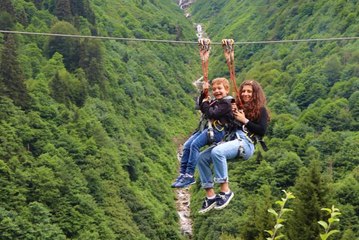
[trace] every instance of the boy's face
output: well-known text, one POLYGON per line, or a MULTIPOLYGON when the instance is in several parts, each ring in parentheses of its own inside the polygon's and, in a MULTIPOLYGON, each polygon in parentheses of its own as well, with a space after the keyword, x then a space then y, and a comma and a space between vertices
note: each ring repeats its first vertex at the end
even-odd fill
POLYGON ((213 96, 217 99, 221 99, 226 96, 227 96, 229 92, 229 88, 227 91, 222 83, 216 83, 212 85, 212 92, 213 96))

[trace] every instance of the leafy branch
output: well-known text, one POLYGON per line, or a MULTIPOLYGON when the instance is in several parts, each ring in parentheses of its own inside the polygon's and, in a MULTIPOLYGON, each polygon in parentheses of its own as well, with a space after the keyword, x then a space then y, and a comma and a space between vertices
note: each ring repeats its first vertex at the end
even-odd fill
POLYGON ((274 215, 276 219, 276 223, 272 230, 266 230, 264 231, 270 234, 270 237, 266 238, 268 240, 276 240, 281 238, 285 236, 282 234, 276 236, 278 232, 278 230, 284 226, 282 223, 286 220, 283 217, 284 213, 289 212, 294 210, 287 208, 285 208, 285 206, 286 202, 290 199, 292 199, 296 197, 290 192, 286 192, 285 190, 281 190, 285 193, 286 198, 280 198, 283 200, 280 200, 276 201, 276 205, 277 203, 280 207, 280 210, 278 214, 273 208, 268 209, 268 212, 274 215))
POLYGON ((332 205, 332 208, 323 208, 320 210, 327 211, 329 214, 330 212, 330 217, 328 220, 328 222, 322 221, 318 221, 319 224, 324 228, 325 232, 324 234, 320 234, 320 236, 321 240, 325 240, 329 238, 332 234, 337 233, 340 231, 338 230, 330 230, 332 223, 337 222, 339 222, 339 218, 336 217, 341 214, 339 211, 339 209, 334 207, 334 205, 332 205))

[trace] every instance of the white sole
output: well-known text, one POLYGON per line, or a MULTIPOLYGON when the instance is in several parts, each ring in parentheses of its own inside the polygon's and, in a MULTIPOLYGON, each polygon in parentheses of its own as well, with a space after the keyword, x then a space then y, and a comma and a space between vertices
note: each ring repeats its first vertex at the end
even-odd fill
POLYGON ((216 204, 217 203, 213 203, 212 205, 207 208, 203 210, 201 210, 197 213, 203 214, 206 213, 214 208, 215 208, 216 204))

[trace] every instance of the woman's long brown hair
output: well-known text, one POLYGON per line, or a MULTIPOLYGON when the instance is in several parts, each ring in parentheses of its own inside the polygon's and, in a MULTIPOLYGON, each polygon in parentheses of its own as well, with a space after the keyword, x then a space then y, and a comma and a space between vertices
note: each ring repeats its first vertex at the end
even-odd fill
MULTIPOLYGON (((244 104, 244 111, 245 115, 249 120, 254 121, 260 118, 260 112, 262 107, 266 107, 266 98, 263 90, 261 86, 257 81, 253 80, 246 80, 241 83, 239 90, 240 97, 241 99, 244 104), (244 103, 244 102, 242 98, 242 93, 241 95, 244 86, 246 86, 247 85, 252 86, 252 91, 253 89, 252 96, 252 100, 248 103, 244 103)), ((269 120, 269 113, 268 115, 268 122, 269 120)))

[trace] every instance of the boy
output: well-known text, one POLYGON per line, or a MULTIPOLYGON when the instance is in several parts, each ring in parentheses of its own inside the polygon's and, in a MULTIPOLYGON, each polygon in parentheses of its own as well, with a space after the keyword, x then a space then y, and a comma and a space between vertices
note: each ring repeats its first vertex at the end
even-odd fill
POLYGON ((195 183, 194 174, 197 163, 199 153, 201 148, 208 144, 220 142, 225 134, 225 125, 233 118, 231 106, 232 97, 228 96, 229 90, 229 81, 225 78, 217 78, 212 81, 212 93, 214 98, 212 101, 209 96, 205 96, 205 90, 208 89, 208 82, 203 82, 203 90, 198 102, 199 103, 199 107, 203 115, 208 122, 204 129, 199 129, 183 144, 183 151, 180 168, 180 174, 171 186, 174 188, 183 188, 195 183))

